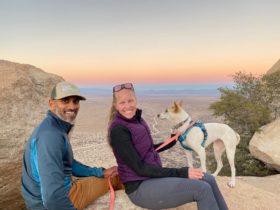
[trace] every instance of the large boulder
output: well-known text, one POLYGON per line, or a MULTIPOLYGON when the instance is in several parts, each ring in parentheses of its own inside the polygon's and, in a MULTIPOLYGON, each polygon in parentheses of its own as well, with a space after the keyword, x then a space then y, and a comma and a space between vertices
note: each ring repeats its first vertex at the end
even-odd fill
POLYGON ((36 124, 42 119, 46 112, 48 105, 48 101, 52 87, 58 82, 64 80, 61 77, 47 73, 42 70, 30 65, 15 63, 3 60, 0 60, 0 104, 1 108, 0 117, 0 162, 5 162, 21 158, 18 151, 22 151, 23 147, 28 136, 36 124))
POLYGON ((57 83, 63 80, 63 78, 55 75, 47 73, 42 70, 30 65, 15 63, 3 60, 0 60, 0 105, 1 109, 0 114, 0 181, 0 209, 20 209, 24 207, 20 194, 20 184, 22 152, 25 144, 34 127, 40 122, 45 115, 48 108, 48 101, 52 87, 57 83))
POLYGON ((257 131, 252 138, 249 144, 249 149, 251 154, 256 158, 267 164, 269 166, 274 168, 278 171, 280 172, 280 135, 279 131, 280 125, 280 119, 276 119, 276 120, 264 126, 259 130, 261 131, 257 131))

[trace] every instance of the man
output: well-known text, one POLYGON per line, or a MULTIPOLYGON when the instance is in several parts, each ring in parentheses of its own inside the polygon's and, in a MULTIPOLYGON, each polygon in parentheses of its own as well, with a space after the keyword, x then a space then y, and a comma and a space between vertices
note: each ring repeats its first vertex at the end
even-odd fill
POLYGON ((117 174, 117 167, 115 166, 108 169, 85 166, 74 159, 72 150, 68 135, 73 126, 80 107, 80 100, 86 100, 86 98, 80 94, 79 88, 72 84, 64 81, 59 83, 53 88, 49 102, 49 109, 45 118, 33 132, 26 146, 23 158, 22 185, 22 195, 25 201, 27 208, 32 209, 54 209, 59 210, 82 209, 87 206, 97 198, 107 192, 109 188, 106 178, 111 178, 112 184, 115 189, 119 189, 123 187, 119 180, 117 174), (80 179, 72 180, 72 176, 85 177, 80 179))

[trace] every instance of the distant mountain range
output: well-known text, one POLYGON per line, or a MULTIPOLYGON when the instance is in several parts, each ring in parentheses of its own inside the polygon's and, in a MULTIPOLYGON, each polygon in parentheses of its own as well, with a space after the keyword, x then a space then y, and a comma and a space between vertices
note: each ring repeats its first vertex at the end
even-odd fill
MULTIPOLYGON (((160 96, 164 95, 169 96, 167 95, 176 96, 206 96, 219 97, 220 95, 219 88, 232 88, 234 84, 229 82, 227 83, 213 83, 209 84, 205 83, 197 84, 199 83, 189 84, 191 83, 181 84, 138 84, 134 84, 137 94, 137 95, 152 96, 160 96)), ((112 85, 94 85, 92 86, 87 86, 81 87, 81 91, 85 94, 92 95, 90 94, 97 95, 111 95, 112 91, 112 85)), ((277 71, 280 71, 280 58, 267 72, 267 75, 277 71)))
MULTIPOLYGON (((217 97, 219 96, 219 92, 218 88, 225 87, 231 88, 232 87, 232 83, 212 83, 210 84, 204 83, 200 84, 136 84, 134 85, 137 95, 150 96, 162 96, 164 95, 169 96, 167 95, 176 96, 210 96, 217 97)), ((92 85, 94 86, 81 87, 81 92, 88 95, 111 95, 112 93, 112 85, 92 85)))

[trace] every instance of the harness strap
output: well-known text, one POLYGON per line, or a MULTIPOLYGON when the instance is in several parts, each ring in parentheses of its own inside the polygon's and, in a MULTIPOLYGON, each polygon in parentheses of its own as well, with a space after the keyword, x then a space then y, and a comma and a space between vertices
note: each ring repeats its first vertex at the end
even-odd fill
POLYGON ((183 148, 187 150, 192 151, 192 149, 182 142, 187 140, 187 135, 192 128, 195 127, 199 127, 202 131, 204 135, 203 142, 202 140, 201 146, 205 147, 205 143, 207 139, 208 135, 207 131, 203 123, 199 122, 192 122, 192 126, 188 127, 185 132, 181 135, 179 136, 178 140, 183 148))
POLYGON ((182 143, 184 142, 179 140, 181 146, 185 149, 191 151, 193 151, 191 148, 184 144, 182 143))
MULTIPOLYGON (((171 143, 172 141, 179 140, 179 139, 181 136, 181 132, 177 132, 176 135, 170 138, 162 144, 157 148, 156 147, 156 151, 157 151, 167 145, 171 143)), ((192 127, 195 123, 195 121, 191 121, 191 123, 187 128, 187 130, 192 127)), ((186 122, 188 119, 187 117, 187 119, 186 122)))
POLYGON ((108 181, 110 192, 110 203, 109 210, 113 210, 114 208, 115 197, 115 193, 111 183, 111 179, 112 178, 108 177, 108 181))
POLYGON ((205 143, 207 139, 208 135, 207 131, 203 123, 199 122, 198 121, 195 125, 195 126, 200 128, 202 131, 204 135, 203 142, 202 140, 201 146, 205 147, 205 143))

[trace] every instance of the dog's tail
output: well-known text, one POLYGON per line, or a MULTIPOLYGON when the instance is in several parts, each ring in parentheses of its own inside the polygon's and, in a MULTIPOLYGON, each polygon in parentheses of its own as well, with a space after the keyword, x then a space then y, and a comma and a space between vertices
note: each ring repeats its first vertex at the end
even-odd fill
POLYGON ((240 141, 240 135, 236 132, 235 131, 236 137, 236 145, 238 145, 240 141))

